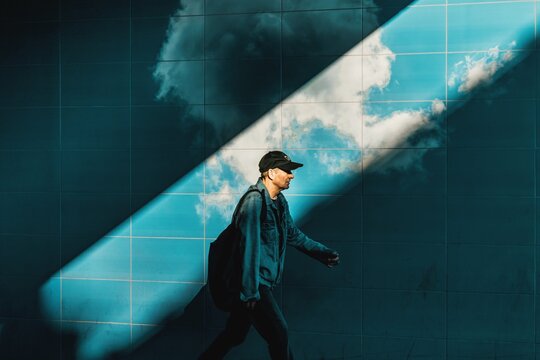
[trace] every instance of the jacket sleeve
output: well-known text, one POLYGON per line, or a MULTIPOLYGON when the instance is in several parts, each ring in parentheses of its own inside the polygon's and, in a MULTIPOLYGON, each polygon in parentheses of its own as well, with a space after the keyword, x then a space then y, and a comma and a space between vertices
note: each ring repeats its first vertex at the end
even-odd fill
POLYGON ((285 217, 286 215, 287 227, 288 231, 287 238, 287 243, 308 255, 321 262, 326 263, 325 261, 327 257, 326 255, 333 252, 333 250, 320 243, 313 240, 303 233, 295 224, 287 207, 285 217))
POLYGON ((252 192, 246 196, 242 205, 238 212, 237 219, 236 218, 238 228, 241 234, 241 248, 242 270, 241 281, 240 300, 244 302, 260 300, 260 295, 258 290, 259 284, 260 246, 260 217, 262 205, 262 199, 260 194, 256 192, 252 192))

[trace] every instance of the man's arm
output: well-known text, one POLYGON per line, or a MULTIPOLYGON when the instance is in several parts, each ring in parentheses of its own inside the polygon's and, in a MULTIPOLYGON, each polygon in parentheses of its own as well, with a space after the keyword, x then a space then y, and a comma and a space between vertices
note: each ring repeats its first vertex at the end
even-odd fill
POLYGON ((320 243, 313 240, 303 233, 295 224, 288 209, 286 211, 286 218, 288 231, 287 238, 287 243, 317 260, 330 267, 332 267, 339 264, 339 254, 336 250, 331 249, 320 243))
POLYGON ((242 262, 241 286, 240 297, 241 302, 252 302, 260 300, 260 295, 258 290, 259 284, 260 245, 260 217, 262 205, 262 199, 260 193, 256 192, 251 192, 244 200, 242 205, 237 214, 237 226, 241 234, 241 244, 240 249, 244 252, 241 254, 242 262))

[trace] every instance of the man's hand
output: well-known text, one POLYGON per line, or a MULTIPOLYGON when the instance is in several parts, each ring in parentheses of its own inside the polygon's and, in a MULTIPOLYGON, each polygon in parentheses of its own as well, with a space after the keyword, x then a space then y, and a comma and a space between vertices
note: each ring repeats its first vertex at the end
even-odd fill
POLYGON ((340 257, 339 259, 339 254, 337 251, 333 251, 327 254, 326 262, 326 265, 331 268, 338 265, 339 263, 340 257))
POLYGON ((248 310, 253 310, 255 307, 257 303, 257 301, 253 300, 252 301, 242 302, 242 306, 248 310))

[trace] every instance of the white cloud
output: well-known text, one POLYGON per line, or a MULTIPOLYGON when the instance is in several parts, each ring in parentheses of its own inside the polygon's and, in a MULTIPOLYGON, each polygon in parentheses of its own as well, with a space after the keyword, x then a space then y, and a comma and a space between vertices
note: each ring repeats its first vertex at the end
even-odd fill
MULTIPOLYGON (((497 45, 485 53, 481 53, 473 55, 467 55, 463 61, 460 61, 455 64, 452 72, 449 77, 448 83, 450 87, 454 87, 459 84, 458 93, 469 93, 473 90, 481 86, 488 85, 495 79, 497 72, 513 59, 513 53, 510 51, 501 51, 497 45)), ((510 45, 515 44, 513 41, 510 45)))
MULTIPOLYGON (((258 176, 257 164, 260 158, 266 151, 282 148, 282 136, 294 147, 305 148, 302 136, 321 128, 338 138, 350 149, 371 149, 363 152, 363 158, 340 159, 338 155, 328 152, 318 158, 330 174, 343 174, 352 176, 361 171, 362 165, 383 171, 383 167, 405 168, 415 166, 422 158, 421 150, 413 156, 392 157, 392 149, 398 147, 416 147, 437 146, 440 140, 433 136, 413 145, 408 140, 417 130, 435 128, 439 124, 431 120, 445 111, 445 103, 436 99, 428 109, 395 111, 385 116, 367 115, 364 105, 371 91, 384 91, 392 77, 392 65, 396 58, 390 49, 381 42, 382 30, 378 29, 366 38, 269 112, 238 135, 207 161, 205 207, 200 207, 197 211, 209 213, 217 212, 226 218, 230 217, 234 204, 234 197, 244 192, 248 185, 254 183, 258 176), (361 52, 362 47, 372 55, 364 57, 355 55, 361 52), (293 123, 301 130, 299 135, 290 129, 293 123)), ((160 92, 174 91, 179 95, 178 86, 162 84, 160 92)), ((167 81, 175 80, 177 85, 188 74, 174 73, 167 81)), ((306 144, 310 147, 320 148, 319 144, 306 144)), ((173 38, 178 42, 178 37, 170 36, 167 43, 173 38)))

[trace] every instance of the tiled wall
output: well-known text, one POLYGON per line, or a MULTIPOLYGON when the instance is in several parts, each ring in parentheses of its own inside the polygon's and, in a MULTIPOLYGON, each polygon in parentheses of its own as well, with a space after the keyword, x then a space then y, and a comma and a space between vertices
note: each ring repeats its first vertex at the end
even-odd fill
MULTIPOLYGON (((282 149, 306 166, 298 171, 286 195, 297 223, 308 235, 340 251, 343 264, 331 271, 290 247, 282 285, 275 292, 288 321, 293 348, 298 359, 536 359, 539 323, 537 315, 537 141, 538 66, 536 45, 538 1, 379 0, 235 0, 145 1, 27 0, 8 5, 1 15, 0 95, 0 354, 7 359, 99 359, 111 357, 137 359, 195 358, 224 325, 225 315, 215 310, 203 289, 208 245, 227 224, 234 203, 249 184, 256 182, 258 158, 270 149, 282 149)), ((246 343, 231 353, 230 359, 266 359, 266 346, 253 329, 246 343)))

